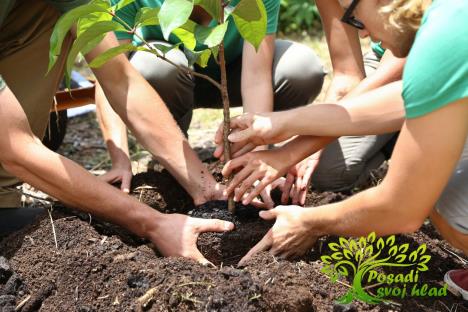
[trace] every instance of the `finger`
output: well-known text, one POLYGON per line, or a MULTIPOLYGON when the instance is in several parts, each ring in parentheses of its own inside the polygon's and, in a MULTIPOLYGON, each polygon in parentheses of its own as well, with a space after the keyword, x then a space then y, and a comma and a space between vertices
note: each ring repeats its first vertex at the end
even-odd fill
POLYGON ((260 211, 259 215, 262 219, 267 220, 272 220, 276 218, 278 214, 278 208, 274 208, 274 209, 260 211))
POLYGON ((283 190, 286 179, 283 177, 279 177, 281 178, 276 179, 271 185, 272 190, 278 188, 282 191, 283 190))
POLYGON ((130 173, 126 173, 128 174, 124 174, 122 178, 121 189, 123 192, 128 193, 130 192, 131 182, 132 178, 132 174, 130 173))
POLYGON ((292 174, 288 173, 283 187, 281 199, 281 203, 283 204, 287 204, 290 196, 291 188, 294 182, 295 177, 292 174))
POLYGON ((222 145, 223 141, 224 128, 224 124, 225 123, 221 122, 215 134, 214 142, 218 145, 222 145))
POLYGON ((307 189, 311 180, 311 177, 313 172, 315 168, 311 166, 309 166, 306 170, 303 176, 302 184, 301 188, 303 189, 307 189))
POLYGON ((100 176, 98 176, 98 178, 108 183, 114 183, 120 181, 120 177, 116 172, 111 170, 111 171, 108 172, 100 176))
POLYGON ((191 218, 194 223, 195 228, 198 233, 211 232, 225 232, 230 231, 234 229, 234 224, 230 222, 217 219, 211 219, 191 218))
POLYGON ((307 193, 307 189, 300 191, 299 202, 301 206, 304 206, 305 204, 307 193))
POLYGON ((261 209, 271 209, 269 208, 268 208, 266 204, 259 199, 257 198, 255 198, 250 204, 256 208, 261 209))
POLYGON ((223 156, 224 150, 224 146, 222 145, 218 145, 213 153, 213 155, 214 157, 219 159, 223 156))
POLYGON ((239 145, 241 144, 237 143, 233 145, 232 152, 233 153, 232 157, 235 158, 236 158, 245 154, 255 149, 256 145, 252 143, 248 143, 244 145, 239 145))
POLYGON ((191 256, 188 257, 196 261, 202 265, 205 266, 209 266, 216 267, 215 265, 206 259, 196 247, 195 246, 195 250, 193 251, 191 256))
POLYGON ((251 172, 250 168, 243 168, 242 170, 235 175, 231 182, 226 189, 225 192, 228 195, 233 193, 236 188, 240 187, 240 186, 251 173, 251 172))
MULTIPOLYGON (((256 197, 261 194, 264 189, 272 182, 273 182, 274 178, 270 177, 264 177, 261 181, 250 193, 243 201, 244 206, 245 205, 249 203, 256 197)), ((268 194, 269 199, 271 203, 271 207, 274 205, 272 200, 270 196, 268 194)))
POLYGON ((262 238, 262 240, 255 245, 239 262, 238 265, 240 266, 244 266, 252 257, 254 255, 259 252, 268 250, 271 247, 272 243, 272 230, 269 230, 266 235, 262 238))
POLYGON ((297 195, 299 190, 296 184, 294 184, 291 190, 291 192, 290 196, 292 200, 292 204, 295 205, 297 205, 297 201, 298 199, 297 195))
MULTIPOLYGON (((253 186, 260 176, 261 174, 255 171, 252 171, 250 175, 246 178, 243 181, 240 185, 237 191, 235 198, 236 201, 240 201, 243 197, 246 192, 253 186)), ((242 201, 244 205, 245 205, 249 204, 251 200, 257 196, 258 194, 254 196, 248 201, 244 200, 242 201)), ((249 198, 251 195, 250 193, 249 198)))
POLYGON ((245 167, 245 166, 249 161, 250 160, 246 157, 238 157, 240 158, 233 159, 227 162, 223 168, 221 172, 224 177, 230 176, 234 170, 240 167, 245 167))
POLYGON ((253 132, 251 128, 248 128, 244 130, 238 132, 232 133, 228 136, 228 140, 233 143, 236 143, 246 141, 250 139, 253 135, 253 132))
POLYGON ((271 197, 271 189, 272 189, 271 185, 267 185, 261 192, 260 195, 263 201, 266 205, 266 208, 270 209, 274 207, 274 202, 272 198, 271 197))

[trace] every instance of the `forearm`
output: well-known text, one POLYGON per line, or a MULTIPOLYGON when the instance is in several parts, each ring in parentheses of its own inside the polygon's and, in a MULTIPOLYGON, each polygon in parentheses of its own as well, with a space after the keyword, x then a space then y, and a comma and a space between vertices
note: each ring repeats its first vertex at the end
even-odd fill
POLYGON ((337 137, 347 135, 365 135, 387 133, 396 131, 400 129, 404 120, 404 107, 401 95, 402 86, 401 82, 396 82, 357 97, 343 100, 336 104, 332 104, 310 105, 305 107, 301 107, 287 112, 282 112, 280 119, 281 127, 287 136, 302 135, 329 136, 337 137))
POLYGON ((356 96, 364 93, 378 88, 385 85, 402 79, 402 75, 404 66, 406 62, 406 58, 396 58, 388 49, 383 56, 379 65, 375 72, 371 75, 367 77, 355 88, 346 96, 349 97, 356 96))
POLYGON ((298 136, 279 148, 283 152, 285 156, 283 158, 286 163, 288 167, 295 165, 303 160, 309 156, 319 151, 325 147, 330 143, 336 139, 335 137, 328 137, 306 136, 298 136))
MULTIPOLYGON (((124 56, 120 55, 111 60, 100 68, 94 71, 103 89, 106 96, 113 108, 143 146, 150 151, 190 194, 196 204, 200 204, 208 200, 205 196, 216 184, 214 180, 191 147, 179 128, 163 101, 156 92, 142 76, 135 70, 124 56)), ((115 38, 107 36, 98 48, 87 55, 87 60, 91 59, 116 43, 115 38)))
POLYGON ((99 124, 113 164, 119 163, 121 161, 127 162, 129 157, 127 129, 125 125, 121 119, 114 111, 107 100, 98 82, 96 84, 96 93, 95 97, 96 103, 96 108, 99 124))
POLYGON ((162 214, 139 202, 135 199, 119 191, 106 183, 102 182, 75 163, 47 149, 36 139, 30 138, 26 139, 18 138, 14 146, 12 146, 9 152, 12 156, 1 163, 6 170, 20 179, 69 205, 122 226, 140 236, 144 237, 162 214))

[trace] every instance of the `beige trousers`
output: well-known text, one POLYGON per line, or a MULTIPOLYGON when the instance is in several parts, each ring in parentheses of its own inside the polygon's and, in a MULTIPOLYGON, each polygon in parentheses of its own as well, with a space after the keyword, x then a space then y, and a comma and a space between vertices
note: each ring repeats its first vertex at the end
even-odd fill
MULTIPOLYGON (((42 0, 18 0, 2 26, 0 30, 0 73, 20 103, 28 118, 32 131, 37 137, 42 138, 47 127, 50 110, 54 102, 54 96, 62 76, 64 62, 65 58, 61 58, 51 72, 46 75, 49 58, 49 41, 54 26, 60 15, 56 9, 42 0)), ((11 207, 19 207, 22 195, 13 188, 21 182, 0 167, 0 208, 11 207)), ((71 43, 71 36, 65 40, 63 51, 67 51, 71 43)))

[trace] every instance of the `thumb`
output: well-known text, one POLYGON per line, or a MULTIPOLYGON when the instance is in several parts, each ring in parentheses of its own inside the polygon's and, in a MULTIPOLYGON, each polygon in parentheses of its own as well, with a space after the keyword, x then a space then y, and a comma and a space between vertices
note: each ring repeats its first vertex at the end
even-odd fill
POLYGON ((228 137, 229 141, 233 143, 235 143, 245 141, 251 138, 253 134, 251 127, 241 131, 231 133, 228 137))
POLYGON ((234 229, 234 224, 230 222, 217 219, 203 219, 195 218, 198 228, 198 232, 202 233, 207 232, 223 232, 230 231, 234 229))
POLYGON ((275 208, 276 209, 264 210, 259 213, 259 214, 262 219, 267 220, 272 220, 276 218, 277 216, 277 209, 275 208))

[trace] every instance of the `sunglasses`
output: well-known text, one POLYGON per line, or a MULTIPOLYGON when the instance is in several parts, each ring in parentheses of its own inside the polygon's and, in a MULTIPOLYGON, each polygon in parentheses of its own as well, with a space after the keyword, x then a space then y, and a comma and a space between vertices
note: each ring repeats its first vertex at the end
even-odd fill
POLYGON ((353 0, 351 4, 347 9, 344 14, 341 20, 341 21, 358 29, 363 30, 366 26, 360 21, 354 17, 353 12, 357 6, 360 0, 353 0))

